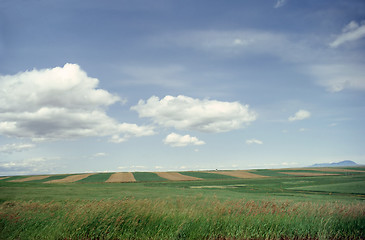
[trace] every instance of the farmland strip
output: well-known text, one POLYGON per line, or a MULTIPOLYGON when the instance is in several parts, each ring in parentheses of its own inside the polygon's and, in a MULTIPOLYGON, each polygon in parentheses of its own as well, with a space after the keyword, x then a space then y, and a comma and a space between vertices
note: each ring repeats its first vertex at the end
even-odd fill
POLYGON ((195 177, 193 177, 185 175, 175 172, 156 172, 157 175, 163 178, 173 181, 188 181, 199 180, 203 180, 203 179, 195 177))
POLYGON ((91 175, 95 174, 96 173, 91 173, 89 174, 85 174, 73 175, 66 177, 62 179, 53 180, 45 182, 46 183, 66 183, 75 182, 85 178, 91 175))
POLYGON ((106 182, 112 183, 115 182, 134 182, 136 181, 134 177, 133 173, 129 172, 120 172, 112 174, 106 182))
POLYGON ((321 173, 305 172, 279 172, 281 173, 290 175, 301 176, 323 176, 334 175, 338 175, 340 174, 326 173, 321 173))
POLYGON ((33 176, 25 178, 8 181, 11 182, 23 182, 37 180, 41 180, 49 177, 51 176, 48 175, 44 176, 33 176))
POLYGON ((6 177, 0 177, 0 180, 6 179, 10 177, 8 176, 6 177))
POLYGON ((264 176, 251 173, 250 172, 237 170, 238 171, 223 171, 211 172, 214 173, 225 175, 241 178, 264 178, 268 176, 264 176))
POLYGON ((308 170, 320 171, 329 172, 365 172, 365 171, 361 170, 346 169, 336 168, 329 168, 325 167, 327 168, 309 168, 308 170))

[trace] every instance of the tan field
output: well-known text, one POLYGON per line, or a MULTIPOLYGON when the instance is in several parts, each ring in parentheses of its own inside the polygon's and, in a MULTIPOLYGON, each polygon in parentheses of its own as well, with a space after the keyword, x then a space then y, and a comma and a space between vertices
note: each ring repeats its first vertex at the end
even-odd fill
POLYGON ((66 183, 75 182, 85 178, 91 175, 93 175, 96 173, 92 173, 88 174, 85 174, 73 175, 66 177, 62 179, 53 180, 45 182, 46 183, 66 183))
POLYGON ((241 178, 264 178, 268 176, 264 176, 251 173, 246 171, 236 170, 234 171, 224 171, 210 172, 208 173, 212 173, 226 175, 241 178))
POLYGON ((120 172, 112 174, 106 182, 110 183, 114 182, 134 182, 136 181, 134 177, 133 173, 129 172, 120 172))
POLYGON ((204 179, 188 176, 175 172, 155 172, 157 175, 163 178, 173 181, 187 181, 198 180, 202 180, 204 179))
POLYGON ((0 177, 0 180, 5 179, 10 177, 0 177))
POLYGON ((321 171, 336 172, 365 172, 365 171, 361 170, 346 169, 336 168, 308 168, 307 170, 321 171))
POLYGON ((21 179, 14 180, 8 181, 11 182, 24 182, 28 181, 39 180, 44 179, 49 177, 49 175, 45 176, 33 176, 21 179))
POLYGON ((324 173, 320 173, 304 172, 281 172, 279 173, 291 175, 302 176, 321 176, 334 175, 338 175, 340 174, 324 173))

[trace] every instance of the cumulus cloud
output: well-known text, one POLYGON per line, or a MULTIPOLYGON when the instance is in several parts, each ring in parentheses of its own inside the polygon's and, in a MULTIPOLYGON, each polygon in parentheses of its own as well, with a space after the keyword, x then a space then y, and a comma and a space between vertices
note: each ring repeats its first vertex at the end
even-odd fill
POLYGON ((314 66, 310 68, 310 73, 318 78, 318 84, 324 86, 328 91, 333 92, 337 92, 341 91, 345 89, 360 90, 365 90, 365 70, 363 66, 359 64, 351 64, 353 65, 345 64, 330 64, 328 65, 320 65, 314 66))
POLYGON ((246 140, 246 144, 250 144, 248 145, 253 144, 260 144, 260 145, 264 143, 260 140, 254 139, 248 139, 250 140, 246 140))
POLYGON ((199 140, 195 137, 191 137, 190 135, 184 135, 184 136, 174 133, 172 133, 167 136, 166 137, 163 141, 166 145, 169 145, 173 147, 184 147, 190 145, 203 145, 206 143, 203 141, 199 140))
POLYGON ((275 4, 274 8, 279 8, 283 6, 287 3, 287 0, 277 0, 276 4, 275 4))
POLYGON ((19 152, 23 151, 28 150, 35 147, 35 145, 34 144, 26 143, 20 143, 18 144, 14 143, 12 144, 8 144, 0 146, 0 153, 8 153, 19 152))
POLYGON ((130 109, 137 111, 140 117, 149 117, 156 123, 162 126, 171 127, 182 130, 193 130, 203 132, 209 132, 214 133, 221 132, 225 132, 241 128, 246 124, 256 120, 257 114, 253 111, 250 110, 248 105, 243 105, 237 102, 225 102, 214 100, 210 100, 206 99, 202 100, 181 95, 176 97, 172 96, 165 96, 161 101, 158 97, 154 96, 145 101, 141 99, 138 104, 130 109))
POLYGON ((365 21, 361 22, 360 24, 355 21, 352 21, 342 29, 342 33, 341 34, 337 36, 335 40, 329 44, 330 47, 335 48, 336 48, 348 42, 352 42, 365 37, 365 21))
POLYGON ((291 116, 287 119, 290 121, 304 120, 305 119, 310 117, 311 115, 311 113, 309 111, 305 110, 298 110, 300 111, 296 112, 294 116, 291 116))
POLYGON ((13 137, 28 138, 35 140, 53 140, 95 136, 109 136, 113 135, 113 138, 124 139, 134 136, 144 136, 154 134, 153 128, 149 126, 138 126, 134 124, 120 123, 108 116, 105 111, 106 107, 122 100, 117 96, 112 94, 105 90, 97 88, 98 84, 98 79, 89 77, 77 64, 66 64, 62 67, 57 67, 50 69, 36 70, 21 72, 15 75, 0 76, 0 135, 13 137))

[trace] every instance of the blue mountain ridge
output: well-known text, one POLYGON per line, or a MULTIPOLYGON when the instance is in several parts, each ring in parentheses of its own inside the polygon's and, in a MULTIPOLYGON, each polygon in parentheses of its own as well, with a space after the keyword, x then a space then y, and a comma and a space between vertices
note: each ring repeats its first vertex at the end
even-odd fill
POLYGON ((355 162, 350 160, 345 160, 343 161, 331 163, 319 163, 309 166, 312 167, 345 167, 354 166, 358 166, 360 165, 355 162))

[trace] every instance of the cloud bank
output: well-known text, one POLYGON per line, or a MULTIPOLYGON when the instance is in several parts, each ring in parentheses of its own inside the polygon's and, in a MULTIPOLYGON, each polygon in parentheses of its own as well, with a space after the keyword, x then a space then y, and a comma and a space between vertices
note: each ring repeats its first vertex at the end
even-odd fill
POLYGON ((365 37, 365 22, 361 22, 360 24, 355 21, 352 21, 342 29, 342 33, 341 34, 337 36, 335 40, 329 44, 330 47, 335 48, 336 48, 348 42, 352 42, 365 37))
POLYGON ((1 146, 0 147, 0 153, 8 153, 19 152, 23 151, 28 150, 35 147, 35 145, 34 144, 24 143, 17 144, 13 143, 15 144, 8 144, 1 146))
POLYGON ((203 141, 199 140, 195 137, 191 137, 190 135, 184 135, 184 136, 174 133, 172 133, 167 136, 166 137, 163 141, 166 145, 169 145, 173 147, 184 147, 190 145, 203 145, 206 143, 203 141))
POLYGON ((41 157, 39 158, 35 158, 27 159, 19 161, 13 161, 4 163, 0 163, 0 174, 3 175, 13 175, 22 174, 20 175, 28 174, 52 172, 56 169, 57 169, 53 162, 51 161, 55 159, 53 159, 45 158, 41 157))
POLYGON ((305 119, 310 117, 311 115, 311 113, 309 111, 305 110, 298 110, 300 111, 296 112, 294 116, 291 116, 287 119, 290 121, 304 120, 305 119))
POLYGON ((326 88, 329 92, 339 92, 346 89, 357 90, 365 91, 365 68, 360 64, 329 64, 327 65, 319 65, 311 67, 310 73, 318 78, 318 83, 326 88))
POLYGON ((70 139, 82 137, 99 136, 106 136, 113 135, 112 141, 117 142, 122 142, 130 137, 151 135, 154 134, 153 128, 149 126, 138 126, 134 124, 120 123, 108 116, 105 111, 106 107, 122 100, 118 97, 105 90, 97 88, 98 84, 98 79, 89 77, 77 64, 66 64, 62 67, 56 67, 51 69, 35 70, 25 72, 21 72, 15 75, 0 76, 0 134, 11 137, 28 138, 35 140, 47 140, 70 139))
POLYGON ((176 97, 170 96, 166 96, 160 100, 158 97, 154 96, 145 101, 141 99, 138 104, 130 109, 137 111, 140 117, 147 117, 152 119, 158 125, 166 127, 172 127, 181 130, 192 130, 202 132, 216 133, 221 132, 225 132, 241 128, 246 125, 256 120, 257 114, 253 111, 250 110, 248 105, 242 105, 237 102, 225 102, 214 100, 201 100, 181 95, 176 97))

